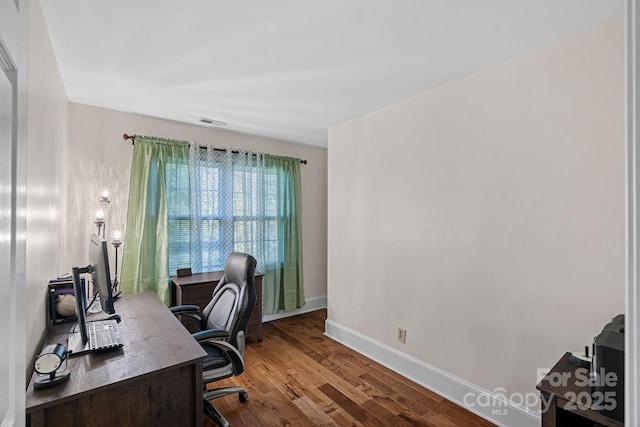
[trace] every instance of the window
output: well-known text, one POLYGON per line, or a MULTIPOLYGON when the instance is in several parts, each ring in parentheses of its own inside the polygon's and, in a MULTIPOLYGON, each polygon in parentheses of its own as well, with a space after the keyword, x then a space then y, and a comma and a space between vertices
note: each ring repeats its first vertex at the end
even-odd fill
POLYGON ((303 276, 301 224, 301 186, 300 159, 201 146, 192 142, 137 135, 133 154, 127 218, 127 241, 124 248, 121 286, 124 292, 154 291, 168 304, 172 295, 167 280, 179 268, 190 267, 193 272, 209 271, 222 269, 228 253, 235 251, 250 253, 257 259, 257 270, 263 272, 263 306, 266 314, 273 314, 282 309, 291 311, 305 304, 303 276))
POLYGON ((192 267, 196 271, 212 271, 222 269, 227 256, 232 250, 254 254, 263 253, 265 264, 274 263, 277 258, 278 244, 276 217, 276 174, 251 165, 235 165, 231 168, 210 159, 201 159, 189 165, 186 160, 172 160, 167 163, 166 174, 169 265, 169 275, 174 275, 178 268, 192 267), (195 239, 200 239, 199 244, 192 244, 195 239))

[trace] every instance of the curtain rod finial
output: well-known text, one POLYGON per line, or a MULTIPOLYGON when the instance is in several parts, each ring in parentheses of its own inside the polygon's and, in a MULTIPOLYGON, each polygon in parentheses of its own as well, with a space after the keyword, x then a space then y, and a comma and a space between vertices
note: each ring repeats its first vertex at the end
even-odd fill
POLYGON ((123 140, 131 140, 133 145, 135 141, 135 135, 129 135, 125 133, 123 135, 123 140))

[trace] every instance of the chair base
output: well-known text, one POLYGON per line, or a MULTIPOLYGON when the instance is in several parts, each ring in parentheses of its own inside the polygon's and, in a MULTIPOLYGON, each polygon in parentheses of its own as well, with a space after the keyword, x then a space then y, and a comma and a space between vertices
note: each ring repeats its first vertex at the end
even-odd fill
POLYGON ((213 389, 203 393, 204 405, 204 413, 208 416, 221 427, 229 427, 229 423, 212 404, 209 400, 228 395, 238 393, 240 402, 243 403, 248 399, 248 394, 243 387, 237 386, 230 387, 226 387, 213 389))
POLYGON ((204 410, 205 414, 209 417, 221 427, 230 427, 229 423, 220 413, 209 401, 205 400, 204 403, 204 410))

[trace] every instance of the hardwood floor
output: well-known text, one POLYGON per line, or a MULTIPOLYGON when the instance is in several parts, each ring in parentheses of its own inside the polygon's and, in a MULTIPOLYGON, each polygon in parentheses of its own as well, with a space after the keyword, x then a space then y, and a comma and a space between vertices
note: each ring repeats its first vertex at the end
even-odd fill
MULTIPOLYGON (((234 427, 255 426, 401 426, 485 427, 493 424, 446 400, 442 397, 323 335, 326 310, 318 311, 265 323, 263 331, 263 342, 249 341, 245 353, 246 371, 240 376, 217 382, 215 386, 242 385, 249 394, 249 401, 240 404, 237 395, 214 399, 213 403, 234 427)), ((216 425, 207 418, 204 426, 209 427, 216 425)))

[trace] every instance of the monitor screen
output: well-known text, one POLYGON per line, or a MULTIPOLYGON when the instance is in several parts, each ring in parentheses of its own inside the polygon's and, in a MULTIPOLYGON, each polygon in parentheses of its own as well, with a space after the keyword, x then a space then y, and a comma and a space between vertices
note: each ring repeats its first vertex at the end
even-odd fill
POLYGON ((98 293, 102 309, 105 313, 114 314, 115 312, 110 275, 107 240, 93 234, 91 237, 89 249, 89 259, 94 290, 98 293))
POLYGON ((86 320, 86 297, 84 287, 81 279, 80 274, 88 271, 88 269, 73 266, 72 270, 74 294, 76 307, 76 312, 78 320, 75 328, 70 332, 67 346, 72 355, 75 354, 79 354, 83 352, 88 340, 86 320), (79 330, 75 330, 77 326, 79 330))

